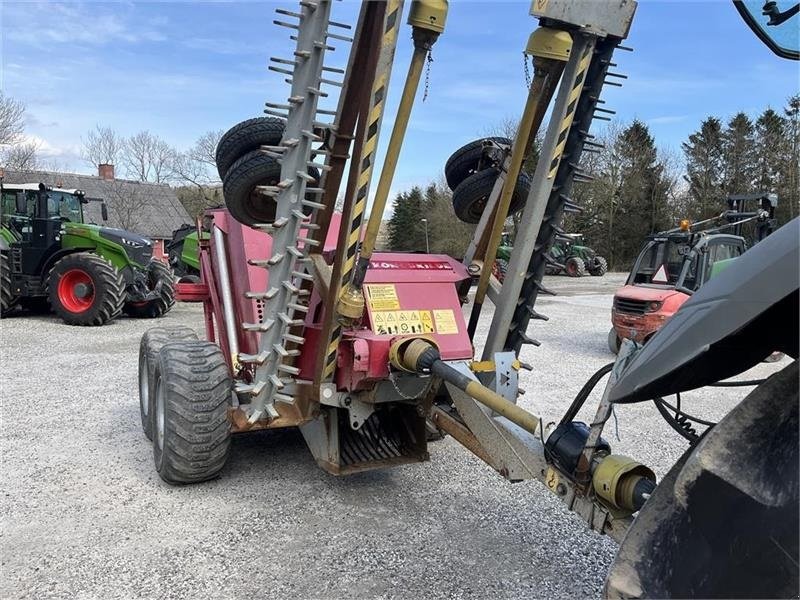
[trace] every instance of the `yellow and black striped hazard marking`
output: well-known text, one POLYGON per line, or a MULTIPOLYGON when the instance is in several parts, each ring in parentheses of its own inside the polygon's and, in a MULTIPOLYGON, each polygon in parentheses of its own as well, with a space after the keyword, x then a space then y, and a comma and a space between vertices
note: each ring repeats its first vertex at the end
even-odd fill
MULTIPOLYGON (((358 180, 356 197, 348 232, 347 249, 340 282, 340 289, 350 281, 355 263, 360 235, 377 148, 378 135, 386 97, 394 50, 396 45, 399 26, 402 14, 402 0, 389 0, 387 4, 385 23, 380 53, 388 58, 379 62, 380 71, 376 76, 373 86, 368 117, 368 127, 362 153, 362 158, 358 180)), ((336 325, 331 333, 323 373, 323 380, 329 379, 335 371, 337 352, 342 330, 341 325, 336 325)))
POLYGON ((586 74, 590 65, 593 53, 594 45, 590 43, 586 47, 581 57, 573 84, 568 99, 568 104, 566 112, 562 122, 556 147, 550 165, 550 169, 548 174, 548 178, 555 177, 567 140, 576 110, 585 82, 586 74))

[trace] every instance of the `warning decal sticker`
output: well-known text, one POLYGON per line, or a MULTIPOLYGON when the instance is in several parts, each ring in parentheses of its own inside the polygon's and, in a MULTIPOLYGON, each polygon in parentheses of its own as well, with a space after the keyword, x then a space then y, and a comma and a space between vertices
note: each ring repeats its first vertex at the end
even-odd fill
POLYGON ((403 335, 427 333, 434 333, 434 329, 432 317, 430 311, 420 310, 408 310, 404 311, 380 311, 372 312, 372 318, 373 330, 376 334, 383 335, 403 335))
POLYGON ((391 310, 395 310, 400 308, 400 304, 396 292, 395 286, 391 284, 385 284, 379 285, 373 284, 369 284, 364 286, 367 292, 367 300, 372 311, 391 310))
POLYGON ((458 328, 453 309, 447 309, 445 310, 433 310, 434 315, 436 330, 439 334, 458 334, 458 328))
POLYGON ((661 266, 652 277, 652 283, 656 283, 665 284, 669 283, 668 274, 667 275, 666 265, 662 264, 661 266))

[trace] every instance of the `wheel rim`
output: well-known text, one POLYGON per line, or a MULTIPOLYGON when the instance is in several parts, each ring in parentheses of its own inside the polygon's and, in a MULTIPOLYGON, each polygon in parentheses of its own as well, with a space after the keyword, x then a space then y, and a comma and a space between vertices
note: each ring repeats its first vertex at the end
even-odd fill
POLYGON ((148 369, 146 361, 139 370, 139 383, 140 407, 143 415, 147 417, 149 413, 149 384, 148 369))
POLYGON ((63 274, 59 281, 57 290, 58 298, 63 307, 69 311, 75 313, 81 313, 90 309, 94 302, 95 295, 93 283, 92 279, 89 274, 80 269, 71 269, 63 274))
POLYGON ((156 383, 156 433, 155 437, 157 446, 160 452, 163 452, 164 448, 165 428, 165 423, 166 419, 165 414, 165 404, 163 388, 161 379, 160 377, 156 383))
POLYGON ((570 275, 574 275, 577 271, 577 269, 575 263, 571 261, 569 261, 566 266, 567 273, 570 275))

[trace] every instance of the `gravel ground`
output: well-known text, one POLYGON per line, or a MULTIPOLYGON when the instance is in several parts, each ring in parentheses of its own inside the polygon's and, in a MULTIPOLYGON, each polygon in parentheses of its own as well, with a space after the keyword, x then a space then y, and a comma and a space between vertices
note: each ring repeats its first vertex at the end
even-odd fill
MULTIPOLYGON (((346 598, 598 597, 616 546, 588 530, 536 481, 510 485, 451 439, 430 445, 431 462, 341 478, 329 476, 315 465, 298 432, 290 430, 237 436, 229 463, 219 480, 178 489, 162 483, 153 469, 151 447, 140 430, 136 376, 138 345, 141 334, 153 325, 184 324, 202 330, 200 306, 179 304, 160 322, 123 319, 103 328, 70 328, 50 316, 21 315, 2 320, 1 408, 0 547, 0 595, 4 598, 346 598)), ((543 346, 524 350, 523 359, 536 367, 522 376, 523 405, 550 420, 557 419, 586 379, 612 358, 606 347, 611 295, 625 277, 612 273, 603 278, 549 279, 560 296, 543 298, 536 306, 552 320, 530 327, 543 346)), ((633 455, 662 475, 686 447, 648 404, 618 409, 620 442, 607 430, 615 451, 633 455)), ((743 395, 739 389, 715 389, 685 396, 699 415, 721 416, 743 395)), ((757 366, 748 376, 764 376, 787 363, 757 366)), ((589 419, 597 397, 581 417, 589 419)))

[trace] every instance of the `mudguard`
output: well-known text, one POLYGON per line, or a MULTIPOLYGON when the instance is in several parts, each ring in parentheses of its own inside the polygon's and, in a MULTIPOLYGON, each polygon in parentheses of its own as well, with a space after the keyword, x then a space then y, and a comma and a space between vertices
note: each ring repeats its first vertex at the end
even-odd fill
POLYGON ((736 263, 712 279, 690 298, 664 326, 639 350, 627 361, 610 393, 611 402, 637 402, 697 388, 732 376, 750 368, 775 351, 780 351, 794 358, 798 357, 798 289, 800 285, 800 218, 795 218, 736 259, 736 263))

